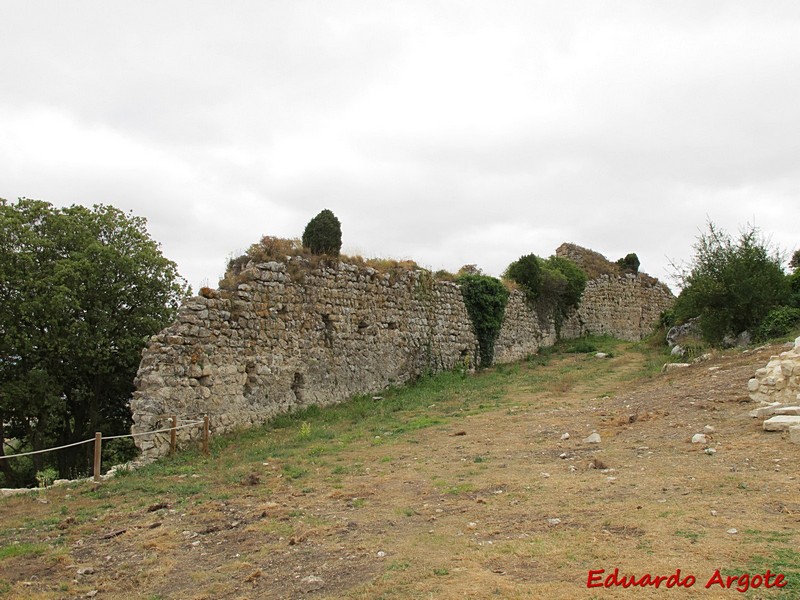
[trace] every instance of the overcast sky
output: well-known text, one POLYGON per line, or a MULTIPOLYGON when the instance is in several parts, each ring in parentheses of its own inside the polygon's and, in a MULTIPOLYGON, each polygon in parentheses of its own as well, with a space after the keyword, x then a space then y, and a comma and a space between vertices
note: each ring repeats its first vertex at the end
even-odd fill
POLYGON ((148 218, 148 229, 196 291, 202 283, 215 287, 227 260, 266 234, 298 238, 309 219, 326 207, 340 217, 345 253, 413 259, 427 268, 452 270, 471 262, 495 276, 522 254, 550 255, 565 240, 589 247, 614 260, 632 251, 639 255, 643 269, 672 285, 667 262, 689 259, 692 243, 708 218, 732 233, 752 222, 787 251, 800 246, 800 2, 644 1, 290 0, 160 1, 2 0, 0 8, 0 198, 40 198, 56 205, 108 203, 148 218))

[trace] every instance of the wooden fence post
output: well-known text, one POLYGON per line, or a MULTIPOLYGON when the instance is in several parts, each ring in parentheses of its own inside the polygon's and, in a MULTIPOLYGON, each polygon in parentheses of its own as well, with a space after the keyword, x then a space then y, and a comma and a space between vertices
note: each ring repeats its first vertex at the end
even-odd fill
POLYGON ((177 430, 176 432, 177 424, 177 416, 173 415, 171 418, 170 443, 170 455, 174 454, 176 450, 176 442, 177 430))
POLYGON ((208 415, 204 415, 203 426, 203 437, 202 441, 203 453, 208 456, 209 452, 209 419, 208 415))
POLYGON ((100 474, 101 468, 102 432, 96 432, 95 436, 94 453, 94 482, 100 482, 101 480, 100 474))

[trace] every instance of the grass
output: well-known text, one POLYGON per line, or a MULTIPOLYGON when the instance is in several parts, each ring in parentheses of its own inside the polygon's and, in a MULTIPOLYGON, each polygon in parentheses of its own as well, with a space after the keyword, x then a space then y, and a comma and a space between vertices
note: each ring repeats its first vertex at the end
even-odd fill
MULTIPOLYGON (((687 391, 676 374, 655 374, 649 365, 665 362, 663 349, 598 337, 579 343, 563 343, 543 355, 469 376, 448 372, 383 392, 381 401, 365 395, 327 408, 312 407, 278 417, 265 426, 212 438, 210 457, 190 450, 96 486, 88 484, 49 489, 40 494, 0 500, 0 597, 56 598, 60 582, 74 580, 74 564, 103 564, 97 585, 114 586, 118 597, 189 597, 192 592, 179 581, 193 582, 220 596, 262 597, 278 590, 293 597, 307 594, 295 585, 312 574, 325 581, 321 596, 349 598, 474 597, 476 590, 490 590, 499 597, 586 597, 586 571, 599 568, 670 574, 677 566, 703 577, 722 565, 738 576, 769 568, 790 578, 783 598, 797 597, 800 568, 796 533, 786 515, 770 508, 780 504, 795 512, 800 509, 784 479, 798 463, 787 449, 779 473, 773 470, 774 445, 763 453, 753 443, 763 432, 732 433, 723 417, 742 428, 741 406, 723 394, 687 391), (718 426, 719 460, 710 461, 687 441, 694 429, 712 420, 718 426), (724 397, 707 410, 685 398, 724 397), (604 443, 591 447, 580 441, 596 428, 604 443), (636 422, 620 420, 640 404, 645 405, 636 422), (593 458, 601 459, 614 471, 587 468, 593 458), (54 581, 23 589, 21 581, 54 581), (733 525, 741 531, 736 537, 724 533, 733 525)), ((74 597, 90 591, 70 584, 74 597)))

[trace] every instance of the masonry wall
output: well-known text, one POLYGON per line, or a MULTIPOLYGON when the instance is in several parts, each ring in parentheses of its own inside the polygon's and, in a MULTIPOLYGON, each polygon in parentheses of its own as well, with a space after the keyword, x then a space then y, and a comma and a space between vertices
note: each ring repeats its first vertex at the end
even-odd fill
POLYGON ((610 335, 617 338, 630 341, 640 340, 650 334, 658 323, 662 312, 670 308, 674 302, 674 297, 666 286, 646 276, 628 273, 620 275, 602 275, 596 279, 588 281, 578 310, 568 318, 562 329, 562 337, 573 338, 588 334, 601 335, 610 335))
MULTIPOLYGON (((278 413, 313 404, 324 405, 407 382, 426 373, 475 366, 479 349, 458 285, 434 279, 424 271, 405 271, 389 274, 341 263, 310 267, 298 256, 288 262, 250 263, 239 276, 234 290, 221 290, 185 301, 176 322, 152 338, 144 351, 131 404, 136 434, 167 427, 170 415, 192 419, 208 413, 215 433, 262 423, 278 413)), ((564 334, 570 336, 589 331, 637 340, 650 331, 658 316, 648 305, 657 304, 646 289, 637 289, 635 281, 605 282, 589 285, 581 311, 569 319, 564 334), (624 300, 615 305, 614 293, 623 293, 624 300)), ((522 293, 512 291, 495 351, 495 362, 517 361, 556 341, 553 320, 542 320, 528 306, 522 293)), ((168 452, 168 434, 136 437, 145 457, 158 457, 168 452)), ((179 430, 180 442, 199 437, 197 429, 179 430)))

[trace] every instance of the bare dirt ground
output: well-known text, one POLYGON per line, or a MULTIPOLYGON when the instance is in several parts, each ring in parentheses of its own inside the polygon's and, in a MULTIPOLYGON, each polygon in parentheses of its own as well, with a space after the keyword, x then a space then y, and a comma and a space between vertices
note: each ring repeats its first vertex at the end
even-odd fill
POLYGON ((0 598, 271 598, 736 598, 741 581, 704 588, 713 575, 783 573, 790 586, 748 590, 747 598, 800 598, 800 489, 798 450, 781 433, 763 433, 759 421, 748 417, 747 381, 780 347, 729 353, 665 374, 642 375, 647 357, 632 345, 618 345, 612 358, 599 359, 590 354, 556 356, 545 365, 524 363, 474 378, 502 382, 498 393, 483 388, 486 403, 452 404, 426 423, 420 414, 391 431, 329 429, 328 439, 311 435, 325 427, 313 421, 273 433, 269 443, 252 437, 228 444, 213 458, 193 457, 163 469, 134 473, 97 487, 83 483, 0 501, 0 598), (690 587, 587 587, 593 570, 601 583, 617 567, 622 575, 679 576, 690 587), (714 428, 707 444, 691 444, 691 437, 708 425, 714 428), (602 436, 599 444, 583 441, 595 430, 602 436), (284 440, 294 451, 274 451, 284 440))

